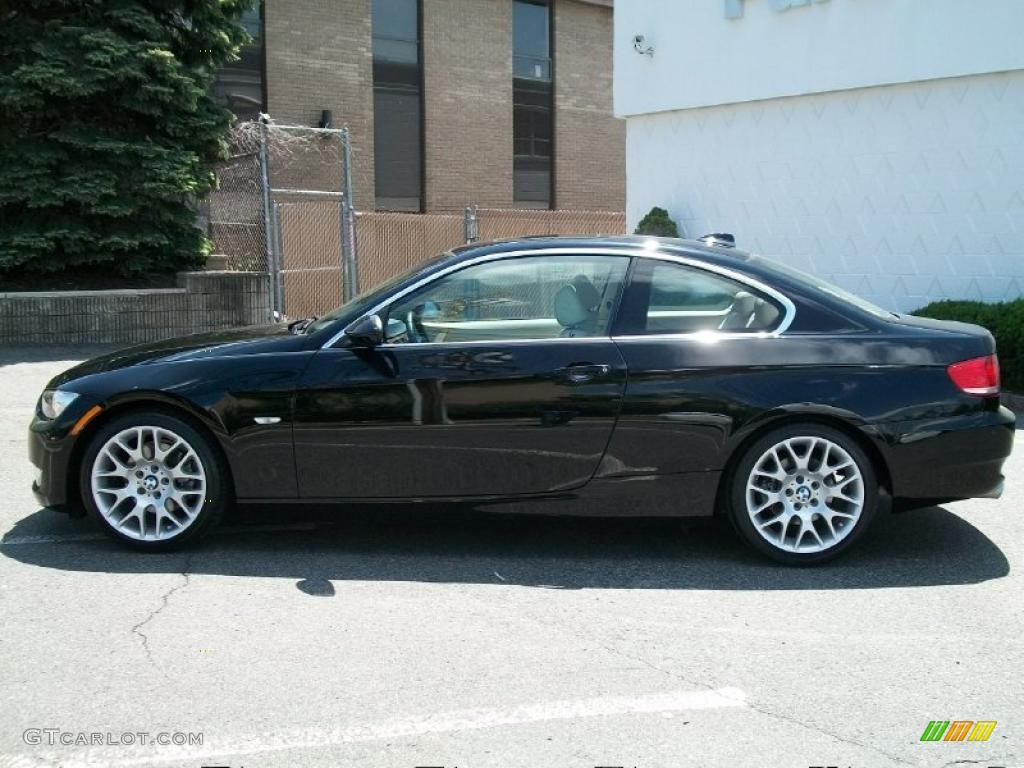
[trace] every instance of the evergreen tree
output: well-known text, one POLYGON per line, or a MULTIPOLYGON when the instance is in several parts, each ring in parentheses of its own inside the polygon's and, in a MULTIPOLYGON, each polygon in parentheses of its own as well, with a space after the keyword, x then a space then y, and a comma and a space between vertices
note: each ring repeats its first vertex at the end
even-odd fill
POLYGON ((209 86, 218 67, 235 58, 248 37, 236 20, 255 0, 0 0, 0 277, 63 271, 103 271, 126 275, 193 267, 201 264, 210 247, 194 223, 193 203, 213 187, 213 164, 224 155, 231 114, 212 100, 209 86))

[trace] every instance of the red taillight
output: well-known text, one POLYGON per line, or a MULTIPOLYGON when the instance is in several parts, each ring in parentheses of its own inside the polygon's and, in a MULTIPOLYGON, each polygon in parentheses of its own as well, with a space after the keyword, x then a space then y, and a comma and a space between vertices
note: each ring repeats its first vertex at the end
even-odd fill
POLYGON ((998 357, 993 354, 987 356, 975 358, 953 364, 948 367, 947 371, 954 384, 964 393, 972 395, 991 395, 998 394, 1000 390, 1000 379, 998 357))

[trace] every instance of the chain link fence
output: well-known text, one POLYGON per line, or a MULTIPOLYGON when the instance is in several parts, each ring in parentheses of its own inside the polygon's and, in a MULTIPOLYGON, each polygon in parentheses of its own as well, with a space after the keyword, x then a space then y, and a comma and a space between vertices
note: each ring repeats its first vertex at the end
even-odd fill
POLYGON ((620 235, 625 232, 625 212, 578 211, 574 210, 513 210, 480 208, 475 210, 478 221, 479 240, 486 241, 532 236, 571 235, 620 235))
POLYGON ((356 221, 356 237, 360 277, 364 288, 374 287, 387 279, 452 248, 466 243, 465 230, 465 216, 461 214, 419 214, 375 212, 358 214, 356 221))
POLYGON ((468 242, 515 238, 533 235, 585 235, 622 234, 626 228, 624 212, 497 209, 469 207, 462 213, 414 213, 356 212, 352 195, 351 148, 348 130, 275 124, 267 118, 259 122, 239 123, 230 136, 230 157, 218 171, 219 186, 207 199, 208 230, 220 268, 265 272, 269 277, 273 318, 297 318, 321 314, 357 294, 448 250, 468 242))
POLYGON ((217 169, 218 185, 204 201, 207 234, 213 243, 217 266, 233 270, 268 272, 265 211, 263 201, 263 187, 261 141, 258 133, 251 130, 251 123, 241 123, 229 135, 229 157, 217 169))
POLYGON ((462 214, 438 213, 417 214, 397 213, 359 213, 356 220, 358 268, 363 287, 372 287, 391 277, 450 249, 473 241, 486 241, 545 235, 607 235, 622 234, 625 230, 625 213, 619 212, 563 211, 520 209, 495 209, 470 207, 462 214))

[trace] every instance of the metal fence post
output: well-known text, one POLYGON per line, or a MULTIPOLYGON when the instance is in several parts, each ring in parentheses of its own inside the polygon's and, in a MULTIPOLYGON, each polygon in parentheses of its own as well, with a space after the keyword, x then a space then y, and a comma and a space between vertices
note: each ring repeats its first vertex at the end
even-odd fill
POLYGON ((476 205, 471 206, 466 206, 464 213, 464 239, 467 244, 475 242, 479 239, 479 231, 478 210, 476 205))
POLYGON ((284 312, 283 263, 283 239, 281 221, 281 204, 274 202, 273 207, 273 245, 271 265, 271 286, 274 306, 283 318, 284 312))
POLYGON ((260 184, 263 197, 263 255, 266 262, 265 266, 270 283, 270 323, 276 323, 281 313, 281 306, 278 302, 274 285, 273 262, 273 235, 272 212, 270 208, 270 165, 269 154, 267 150, 267 136, 266 117, 261 115, 259 126, 259 162, 260 184))
POLYGON ((340 136, 343 143, 343 152, 344 164, 342 184, 341 239, 343 283, 343 297, 346 302, 358 295, 358 265, 356 253, 355 224, 355 211, 353 202, 350 135, 346 125, 342 130, 340 136))

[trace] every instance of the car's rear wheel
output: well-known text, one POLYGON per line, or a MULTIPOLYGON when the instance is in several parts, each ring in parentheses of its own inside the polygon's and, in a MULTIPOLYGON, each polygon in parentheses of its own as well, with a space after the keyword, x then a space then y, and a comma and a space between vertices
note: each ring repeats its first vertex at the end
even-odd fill
POLYGON ((856 544, 870 525, 878 505, 878 486, 873 466, 863 450, 843 432, 822 425, 804 424, 784 427, 764 435, 750 446, 736 466, 731 478, 729 509, 731 519, 740 534, 756 549, 774 559, 789 564, 812 564, 832 559, 856 544))
POLYGON ((85 452, 81 466, 80 485, 85 506, 98 519, 105 530, 116 539, 135 548, 153 551, 174 549, 195 540, 214 526, 226 507, 226 475, 219 455, 200 431, 186 421, 166 412, 130 412, 107 423, 94 435, 85 452))

